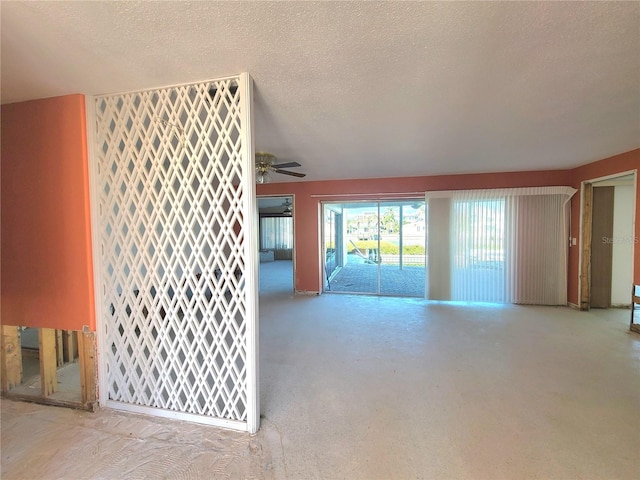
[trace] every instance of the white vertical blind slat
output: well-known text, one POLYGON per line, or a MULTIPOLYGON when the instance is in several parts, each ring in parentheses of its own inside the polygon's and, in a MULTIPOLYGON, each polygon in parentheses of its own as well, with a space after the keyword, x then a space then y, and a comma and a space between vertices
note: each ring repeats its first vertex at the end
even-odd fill
POLYGON ((437 248, 430 250, 429 264, 440 266, 427 272, 431 292, 450 292, 449 296, 436 298, 443 300, 556 305, 566 305, 567 256, 565 240, 568 236, 567 201, 576 191, 568 187, 548 187, 532 189, 475 190, 427 193, 426 200, 439 201, 434 206, 441 209, 444 204, 439 199, 450 198, 448 227, 442 219, 442 215, 433 217, 429 224, 429 236, 436 231, 442 245, 442 235, 448 235, 450 250, 448 265, 450 275, 442 274, 443 262, 437 248), (450 289, 434 288, 433 283, 450 278, 450 289), (440 271, 440 276, 433 275, 433 271, 440 271))

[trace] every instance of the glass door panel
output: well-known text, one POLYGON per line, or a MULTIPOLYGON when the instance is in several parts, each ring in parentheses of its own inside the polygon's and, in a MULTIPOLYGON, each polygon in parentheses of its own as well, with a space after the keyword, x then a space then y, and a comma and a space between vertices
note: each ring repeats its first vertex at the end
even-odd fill
POLYGON ((378 249, 378 203, 347 203, 342 205, 346 228, 344 239, 346 253, 343 268, 338 277, 333 291, 376 294, 379 290, 378 265, 377 261, 378 249))
POLYGON ((425 289, 425 202, 421 200, 400 201, 331 203, 324 204, 323 211, 324 222, 325 280, 324 290, 330 292, 359 293, 383 295, 423 297, 425 289))
POLYGON ((380 202, 380 295, 423 297, 425 290, 425 201, 404 201, 402 202, 380 202))

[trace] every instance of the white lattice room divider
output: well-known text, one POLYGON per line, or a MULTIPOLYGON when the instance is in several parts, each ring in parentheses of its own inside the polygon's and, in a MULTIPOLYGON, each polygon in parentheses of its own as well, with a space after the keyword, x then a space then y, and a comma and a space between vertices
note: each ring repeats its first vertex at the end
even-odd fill
POLYGON ((196 421, 250 431, 258 429, 257 350, 257 251, 251 115, 251 78, 244 73, 237 77, 134 93, 95 97, 88 114, 94 121, 92 163, 94 238, 98 281, 97 308, 100 344, 100 402, 110 407, 196 421))

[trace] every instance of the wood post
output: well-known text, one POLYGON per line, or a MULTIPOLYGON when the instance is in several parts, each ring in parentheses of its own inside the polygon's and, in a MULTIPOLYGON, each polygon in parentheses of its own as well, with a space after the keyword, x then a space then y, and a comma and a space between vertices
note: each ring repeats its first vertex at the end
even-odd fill
POLYGON ((39 328, 39 348, 41 384, 41 394, 46 397, 57 391, 57 365, 56 342, 56 330, 48 328, 39 328))
POLYGON ((580 310, 589 310, 591 302, 590 287, 591 246, 592 238, 592 211, 593 189, 592 184, 585 182, 584 187, 582 226, 581 251, 580 292, 580 310))
POLYGON ((0 364, 1 386, 2 392, 7 392, 13 387, 20 384, 22 380, 22 359, 20 337, 18 327, 2 325, 0 339, 0 364))
POLYGON ((96 402, 96 369, 95 363, 96 359, 95 355, 96 349, 95 336, 95 332, 84 332, 78 331, 77 336, 79 357, 80 369, 80 376, 82 403, 86 405, 96 402))
POLYGON ((57 367, 61 367, 64 365, 63 344, 63 339, 62 330, 55 330, 56 338, 56 351, 57 367))

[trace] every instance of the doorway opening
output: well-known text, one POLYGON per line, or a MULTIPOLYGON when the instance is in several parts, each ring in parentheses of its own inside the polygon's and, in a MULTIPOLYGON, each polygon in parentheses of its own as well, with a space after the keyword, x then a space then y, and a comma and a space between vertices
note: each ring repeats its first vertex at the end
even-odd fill
POLYGON ((386 201, 362 202, 323 203, 323 224, 324 275, 323 292, 415 297, 423 298, 425 294, 426 248, 426 208, 424 199, 403 199, 386 201))
POLYGON ((295 260, 294 243, 294 196, 280 196, 258 197, 259 225, 259 249, 260 266, 259 275, 260 279, 259 286, 259 295, 270 294, 292 294, 294 290, 294 264, 295 260))
POLYGON ((582 235, 580 297, 581 309, 586 310, 593 308, 629 308, 631 304, 631 292, 633 281, 633 260, 635 240, 635 225, 636 172, 628 172, 623 174, 583 182, 582 235))

